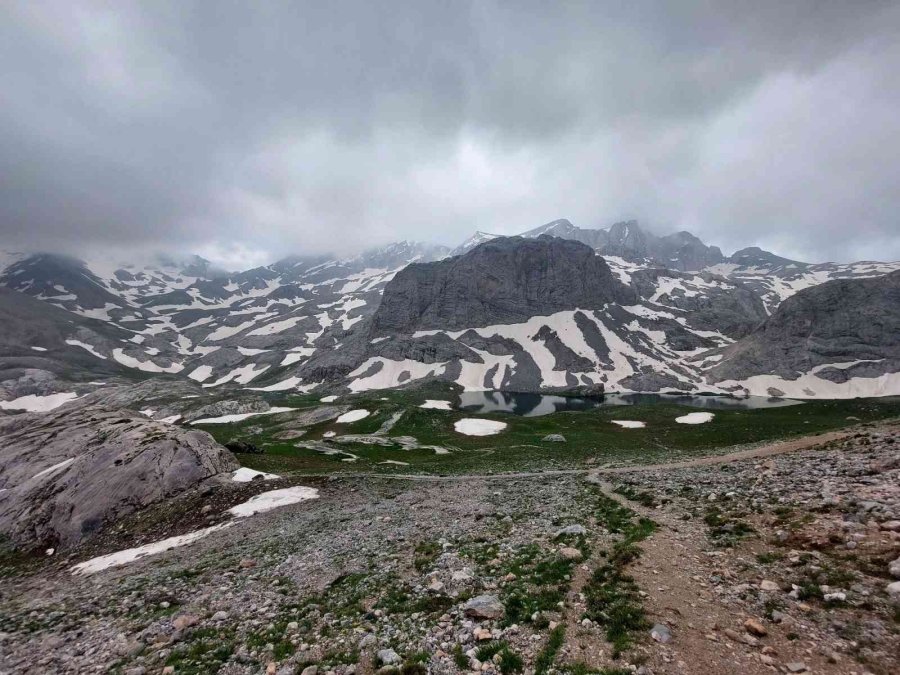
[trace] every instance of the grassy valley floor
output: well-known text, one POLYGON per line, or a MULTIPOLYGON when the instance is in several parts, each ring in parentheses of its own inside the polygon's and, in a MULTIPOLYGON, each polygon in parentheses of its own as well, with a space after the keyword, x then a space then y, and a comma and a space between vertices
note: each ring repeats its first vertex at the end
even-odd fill
MULTIPOLYGON (((838 401, 809 401, 793 406, 739 410, 715 410, 712 422, 701 424, 681 424, 674 420, 698 409, 669 404, 600 407, 589 411, 562 412, 536 417, 523 417, 507 413, 471 414, 454 410, 420 409, 424 400, 452 400, 453 393, 437 387, 431 390, 385 391, 342 397, 328 405, 336 407, 332 419, 298 427, 293 413, 252 417, 239 423, 198 425, 220 441, 241 440, 256 444, 264 453, 238 455, 242 464, 261 471, 315 474, 349 472, 466 474, 565 469, 660 463, 793 437, 806 436, 867 422, 900 416, 900 397, 838 401), (453 430, 455 421, 472 417, 499 421, 508 425, 500 434, 482 437, 464 435, 453 430), (380 435, 385 443, 395 437, 412 437, 421 448, 407 450, 399 444, 377 445, 338 437, 371 435, 391 422, 390 430, 380 435), (357 422, 336 424, 337 411, 366 410, 371 414, 357 422), (622 428, 611 420, 643 421, 644 428, 622 428), (566 442, 544 440, 550 434, 561 434, 566 442), (446 455, 434 451, 430 446, 446 449, 446 455)), ((274 399, 273 405, 304 409, 322 406, 317 396, 274 399)))

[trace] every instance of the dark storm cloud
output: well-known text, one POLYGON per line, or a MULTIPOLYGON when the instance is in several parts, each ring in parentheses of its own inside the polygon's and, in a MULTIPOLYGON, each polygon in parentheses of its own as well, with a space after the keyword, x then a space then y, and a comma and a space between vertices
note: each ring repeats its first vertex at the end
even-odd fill
POLYGON ((4 247, 46 248, 84 253, 103 248, 194 249, 237 264, 294 251, 350 250, 403 237, 455 244, 476 229, 512 233, 564 216, 583 226, 605 226, 621 217, 638 217, 658 230, 687 229, 727 250, 756 243, 802 259, 900 258, 900 191, 898 86, 900 6, 892 2, 623 3, 363 2, 306 3, 69 2, 6 3, 0 29, 0 172, 0 239, 4 247))

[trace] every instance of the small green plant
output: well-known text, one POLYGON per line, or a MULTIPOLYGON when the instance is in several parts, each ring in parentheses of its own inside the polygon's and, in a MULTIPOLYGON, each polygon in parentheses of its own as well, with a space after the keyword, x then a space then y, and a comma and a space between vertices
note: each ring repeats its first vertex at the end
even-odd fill
POLYGON ((617 658, 626 649, 630 647, 633 633, 644 630, 649 627, 640 598, 637 585, 625 571, 626 567, 643 553, 637 543, 650 535, 657 527, 650 519, 640 518, 635 522, 633 512, 622 507, 606 496, 601 496, 601 512, 612 518, 617 529, 623 536, 606 555, 606 561, 596 568, 584 591, 587 602, 586 616, 605 628, 606 637, 613 647, 613 657, 617 658))
POLYGON ((431 541, 426 542, 421 542, 415 547, 414 554, 414 565, 415 569, 421 572, 431 565, 441 552, 441 546, 437 542, 431 541))
POLYGON ((462 646, 458 644, 456 644, 453 649, 452 654, 455 665, 461 670, 466 670, 469 666, 469 662, 468 658, 463 651, 462 646))
POLYGON ((708 507, 703 520, 709 528, 709 537, 720 546, 731 547, 741 538, 756 531, 745 521, 741 519, 741 514, 733 513, 726 513, 716 506, 708 507))
POLYGON ((513 673, 523 672, 524 664, 522 657, 508 646, 504 646, 498 654, 499 658, 498 668, 503 675, 510 675, 513 673))
POLYGON ((653 494, 647 491, 638 490, 632 486, 623 484, 615 488, 614 492, 622 495, 631 501, 636 502, 648 508, 653 508, 657 506, 657 502, 653 494))
POLYGON ((221 666, 227 662, 234 650, 233 631, 229 630, 220 630, 213 628, 200 628, 191 633, 183 649, 173 650, 165 664, 174 666, 179 673, 184 673, 188 675, 200 675, 210 672, 217 672, 221 666))
POLYGON ((496 662, 501 673, 507 675, 514 673, 521 672, 524 666, 521 656, 514 652, 505 641, 494 641, 478 648, 476 652, 476 658, 480 661, 484 662, 492 660, 496 662))
POLYGON ((355 649, 350 650, 334 650, 325 653, 319 662, 320 670, 324 667, 333 667, 337 665, 345 665, 356 664, 359 660, 359 652, 355 649))
POLYGON ((476 651, 476 658, 480 661, 484 662, 489 660, 503 648, 507 643, 503 641, 494 641, 480 646, 476 651))
POLYGON ((565 630, 563 625, 559 625, 551 631, 548 637, 547 643, 538 655, 535 661, 535 671, 536 675, 544 675, 552 666, 559 650, 563 645, 565 637, 565 630))

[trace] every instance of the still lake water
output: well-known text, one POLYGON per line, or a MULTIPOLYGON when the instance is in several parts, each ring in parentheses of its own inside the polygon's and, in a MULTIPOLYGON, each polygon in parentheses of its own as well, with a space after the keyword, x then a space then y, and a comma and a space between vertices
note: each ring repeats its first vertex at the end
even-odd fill
POLYGON ((524 416, 539 416, 562 411, 583 411, 601 407, 657 404, 665 403, 705 409, 753 409, 797 405, 803 402, 794 400, 762 397, 734 398, 725 396, 710 396, 671 394, 607 394, 601 397, 581 398, 539 394, 484 391, 484 392, 462 392, 457 408, 472 413, 504 412, 524 416))

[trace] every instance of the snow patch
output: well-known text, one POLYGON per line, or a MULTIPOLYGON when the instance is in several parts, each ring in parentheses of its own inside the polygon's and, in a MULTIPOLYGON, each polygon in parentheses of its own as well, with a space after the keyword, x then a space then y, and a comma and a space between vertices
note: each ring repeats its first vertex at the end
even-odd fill
POLYGON ((700 424, 712 421, 715 413, 705 412, 693 412, 680 417, 677 417, 675 421, 682 424, 700 424))
POLYGON ((259 471, 246 467, 242 467, 232 472, 232 481, 237 482, 249 482, 261 476, 262 480, 274 480, 280 478, 278 475, 259 471))
POLYGON ((75 458, 69 458, 59 463, 45 469, 34 475, 31 479, 36 479, 50 474, 55 473, 71 464, 75 461, 75 458))
POLYGON ((295 410, 295 408, 285 407, 273 407, 266 411, 224 415, 225 416, 198 419, 191 422, 190 425, 205 424, 232 423, 244 420, 254 416, 274 414, 295 410))
POLYGON ((484 436, 493 435, 501 432, 507 427, 507 423, 492 420, 475 418, 465 418, 455 422, 454 427, 455 431, 464 435, 477 436, 484 436))
POLYGON ((7 401, 0 401, 0 408, 7 410, 25 410, 29 412, 47 412, 79 397, 75 392, 63 392, 44 396, 38 395, 28 395, 7 401))
MULTIPOLYGON (((74 574, 90 574, 132 562, 141 558, 195 542, 215 532, 231 527, 237 521, 229 521, 186 534, 168 538, 160 541, 98 557, 73 566, 69 570, 74 574)), ((282 506, 318 498, 318 489, 302 486, 264 492, 251 498, 247 501, 230 508, 228 512, 237 518, 244 517, 274 509, 282 506)))
POLYGON ((159 553, 195 542, 215 532, 231 526, 235 522, 226 522, 186 534, 172 537, 138 547, 124 550, 91 559, 73 566, 70 571, 74 574, 92 574, 109 568, 123 565, 147 556, 159 553))
POLYGON ((345 424, 355 422, 370 416, 370 412, 365 409, 356 409, 343 414, 336 419, 336 423, 345 424))
POLYGON ((314 488, 298 486, 260 493, 245 502, 232 507, 228 510, 233 516, 242 517, 271 510, 283 506, 318 498, 318 490, 314 488))
POLYGON ((211 366, 207 365, 200 365, 188 375, 189 378, 199 382, 202 382, 207 379, 212 375, 213 370, 211 366))
POLYGON ((426 409, 451 410, 451 402, 444 400, 427 400, 418 407, 426 409))
POLYGON ((232 381, 242 384, 248 383, 268 369, 270 365, 263 365, 257 370, 256 365, 251 363, 234 369, 210 384, 204 384, 203 387, 214 387, 232 381))
POLYGON ((239 333, 255 324, 255 320, 251 320, 232 327, 228 326, 222 326, 213 331, 207 336, 205 341, 219 341, 239 333))
POLYGON ((646 423, 642 421, 622 420, 611 420, 612 423, 624 428, 630 428, 628 429, 639 428, 644 428, 646 425, 646 423))
POLYGON ((248 389, 256 391, 283 391, 297 388, 303 378, 293 376, 285 380, 263 387, 249 387, 248 389))
POLYGON ((162 367, 151 361, 141 361, 124 353, 124 350, 120 348, 113 349, 113 359, 127 367, 134 368, 147 372, 174 373, 180 372, 183 368, 183 365, 174 362, 170 366, 162 367))

